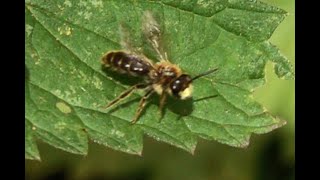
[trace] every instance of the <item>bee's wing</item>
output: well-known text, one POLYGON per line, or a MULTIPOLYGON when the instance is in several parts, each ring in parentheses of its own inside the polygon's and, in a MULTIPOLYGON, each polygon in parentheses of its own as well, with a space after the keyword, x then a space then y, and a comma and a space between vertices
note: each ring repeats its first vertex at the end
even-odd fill
POLYGON ((125 23, 120 23, 119 27, 120 39, 121 39, 120 43, 123 49, 124 49, 130 52, 137 54, 141 54, 140 50, 137 48, 133 46, 132 41, 130 37, 130 34, 128 28, 125 23))
POLYGON ((155 19, 150 11, 145 11, 143 15, 142 24, 142 30, 146 39, 151 45, 157 54, 160 61, 161 60, 166 60, 167 62, 167 55, 162 46, 161 37, 162 34, 161 29, 159 24, 155 19))
POLYGON ((131 34, 129 33, 129 29, 127 25, 124 23, 120 23, 119 27, 119 31, 121 40, 120 43, 123 49, 124 49, 130 53, 141 58, 139 59, 148 62, 153 68, 153 62, 145 56, 142 52, 142 48, 139 48, 133 45, 133 42, 131 38, 131 34))

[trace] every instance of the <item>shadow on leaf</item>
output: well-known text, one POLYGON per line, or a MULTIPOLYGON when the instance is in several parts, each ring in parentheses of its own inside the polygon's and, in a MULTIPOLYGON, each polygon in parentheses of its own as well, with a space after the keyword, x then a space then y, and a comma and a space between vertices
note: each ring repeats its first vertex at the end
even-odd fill
POLYGON ((183 116, 187 116, 191 114, 193 110, 193 98, 192 98, 185 100, 180 100, 175 98, 169 97, 165 107, 174 113, 180 115, 181 117, 183 116))
MULTIPOLYGON (((166 114, 167 110, 169 110, 174 113, 178 115, 177 121, 178 119, 179 121, 182 117, 190 115, 192 113, 195 101, 196 102, 198 102, 206 100, 217 97, 219 95, 210 95, 212 96, 208 96, 201 98, 195 100, 192 98, 185 100, 180 100, 175 98, 169 97, 168 98, 163 108, 162 116, 159 115, 158 120, 160 122, 166 114)), ((138 108, 138 104, 137 106, 132 106, 132 104, 136 104, 140 101, 141 97, 127 101, 123 102, 119 102, 121 103, 116 105, 108 112, 108 114, 117 111, 122 108, 138 108)), ((153 95, 149 100, 141 113, 140 117, 142 117, 147 112, 150 105, 154 105, 158 106, 159 104, 159 96, 157 95, 153 95)))

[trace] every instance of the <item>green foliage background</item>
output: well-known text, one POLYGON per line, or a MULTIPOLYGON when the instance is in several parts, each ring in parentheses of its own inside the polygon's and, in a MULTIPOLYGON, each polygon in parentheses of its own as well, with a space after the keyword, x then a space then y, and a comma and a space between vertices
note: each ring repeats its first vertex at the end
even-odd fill
MULTIPOLYGON (((42 143, 39 144, 39 150, 42 158, 42 162, 38 162, 26 160, 26 175, 31 179, 44 179, 52 174, 58 175, 55 172, 63 172, 66 174, 59 174, 70 179, 89 179, 93 177, 108 177, 112 179, 121 177, 131 179, 135 177, 141 177, 153 179, 268 179, 273 179, 277 177, 283 179, 294 179, 294 80, 279 80, 273 72, 271 64, 267 64, 267 81, 266 85, 256 90, 255 97, 262 104, 273 114, 287 120, 287 125, 268 134, 261 136, 252 136, 251 145, 246 149, 237 149, 215 142, 201 141, 199 142, 194 156, 172 146, 158 142, 150 138, 145 138, 144 144, 143 157, 134 156, 109 149, 94 143, 90 143, 88 156, 84 157, 63 152, 59 150, 42 143)), ((282 23, 281 23, 272 36, 270 41, 279 48, 282 53, 294 64, 294 1, 280 0, 270 0, 265 2, 283 9, 290 13, 282 23)))

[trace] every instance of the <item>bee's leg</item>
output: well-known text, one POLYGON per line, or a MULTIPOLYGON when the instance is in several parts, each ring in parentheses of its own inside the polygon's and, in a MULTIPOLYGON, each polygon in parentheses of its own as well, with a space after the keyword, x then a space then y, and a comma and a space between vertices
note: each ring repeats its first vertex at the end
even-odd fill
POLYGON ((165 92, 163 91, 161 95, 160 96, 160 102, 158 112, 160 116, 160 121, 163 115, 163 107, 165 103, 167 96, 165 92))
POLYGON ((137 89, 141 89, 145 88, 149 86, 149 84, 137 84, 133 86, 128 89, 122 93, 116 98, 105 106, 101 108, 105 108, 106 109, 114 105, 124 99, 130 96, 133 91, 137 89))
POLYGON ((154 93, 154 90, 152 89, 148 91, 147 92, 141 99, 139 103, 139 106, 136 112, 135 116, 131 122, 133 124, 135 124, 137 121, 140 115, 146 104, 146 100, 154 93))

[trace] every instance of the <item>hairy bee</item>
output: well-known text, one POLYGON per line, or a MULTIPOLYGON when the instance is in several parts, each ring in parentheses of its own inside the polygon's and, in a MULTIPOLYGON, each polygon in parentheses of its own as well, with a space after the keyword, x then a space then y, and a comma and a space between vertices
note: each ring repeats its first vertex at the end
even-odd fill
POLYGON ((146 11, 143 17, 142 30, 147 40, 157 54, 159 62, 153 63, 151 60, 141 53, 136 52, 130 45, 129 39, 129 35, 124 31, 122 26, 120 26, 120 30, 122 39, 122 46, 127 50, 123 51, 108 51, 102 58, 102 64, 104 67, 108 67, 120 73, 124 73, 133 76, 137 76, 144 77, 145 81, 129 88, 108 104, 105 108, 109 108, 130 95, 134 91, 138 89, 144 89, 146 92, 144 96, 140 100, 138 108, 134 117, 131 123, 136 123, 142 111, 146 104, 146 101, 152 94, 157 93, 160 97, 159 111, 161 114, 167 95, 175 97, 182 100, 189 99, 192 95, 192 81, 198 78, 211 73, 217 70, 217 68, 208 71, 193 77, 185 73, 183 73, 179 66, 172 63, 168 60, 167 55, 163 50, 161 43, 161 35, 160 26, 152 15, 150 11, 146 11))

